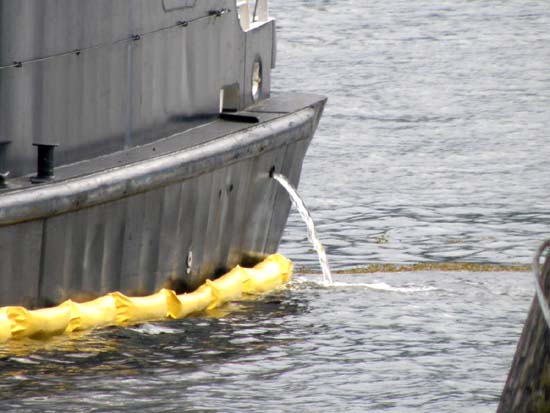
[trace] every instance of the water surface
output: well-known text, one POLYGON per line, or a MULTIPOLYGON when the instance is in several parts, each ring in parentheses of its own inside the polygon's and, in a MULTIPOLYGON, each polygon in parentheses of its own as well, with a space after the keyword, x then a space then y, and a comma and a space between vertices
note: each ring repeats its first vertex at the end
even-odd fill
POLYGON ((0 376, 0 405, 3 411, 127 412, 132 411, 231 412, 292 412, 296 411, 329 412, 343 408, 350 412, 381 411, 494 412, 504 379, 503 374, 508 364, 532 293, 531 286, 522 282, 523 273, 485 273, 481 279, 477 273, 414 272, 402 273, 340 276, 333 287, 323 286, 318 276, 298 277, 288 289, 256 302, 242 303, 222 318, 200 317, 145 325, 127 329, 106 329, 70 339, 57 337, 36 352, 3 358, 0 376))
MULTIPOLYGON (((533 293, 529 272, 448 271, 438 264, 453 262, 528 264, 538 243, 550 234, 550 179, 548 135, 550 128, 550 11, 547 1, 490 1, 272 0, 272 11, 279 21, 277 68, 272 79, 274 91, 303 91, 330 96, 325 115, 305 162, 300 190, 311 211, 333 267, 344 272, 374 264, 433 264, 433 271, 336 275, 333 288, 320 285, 320 275, 297 276, 290 288, 262 300, 234 305, 229 312, 125 329, 106 329, 79 336, 55 338, 45 343, 12 343, 0 360, 0 411, 129 412, 139 411, 172 412, 335 412, 494 412, 533 293)), ((298 214, 291 214, 280 251, 309 272, 319 272, 318 263, 298 214)))
MULTIPOLYGON (((550 169, 545 166, 549 157, 550 103, 550 10, 546 1, 410 1, 308 0, 288 2, 275 0, 272 10, 280 19, 278 66, 273 83, 276 90, 292 90, 323 94, 329 97, 325 115, 306 161, 300 190, 315 217, 334 267, 344 268, 369 262, 471 261, 475 262, 528 263, 539 242, 550 234, 550 169)), ((312 264, 316 258, 307 253, 306 239, 295 214, 290 222, 283 250, 290 256, 312 264)))

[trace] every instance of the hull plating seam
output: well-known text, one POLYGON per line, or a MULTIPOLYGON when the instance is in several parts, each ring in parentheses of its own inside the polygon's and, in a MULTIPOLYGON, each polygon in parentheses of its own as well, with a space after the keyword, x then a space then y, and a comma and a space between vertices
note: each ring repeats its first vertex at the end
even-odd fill
POLYGON ((138 41, 145 37, 169 30, 186 28, 192 23, 215 17, 220 17, 232 11, 228 9, 221 9, 217 10, 212 10, 206 15, 188 20, 181 20, 172 25, 146 32, 133 34, 132 36, 112 42, 97 44, 79 49, 57 53, 51 55, 23 61, 15 61, 10 64, 4 65, 0 65, 0 71, 3 70, 13 68, 17 69, 23 67, 24 65, 43 62, 57 58, 73 55, 80 56, 84 53, 94 50, 138 41))

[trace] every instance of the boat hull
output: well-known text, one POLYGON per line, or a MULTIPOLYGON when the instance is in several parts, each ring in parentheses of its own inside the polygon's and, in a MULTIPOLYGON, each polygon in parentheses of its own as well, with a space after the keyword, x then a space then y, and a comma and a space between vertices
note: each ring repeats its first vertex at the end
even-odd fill
POLYGON ((144 146, 56 169, 56 179, 44 185, 27 185, 28 176, 14 181, 12 189, 0 195, 0 305, 44 306, 58 303, 68 298, 83 299, 113 291, 136 295, 149 294, 166 285, 179 291, 191 291, 209 278, 213 278, 238 264, 251 264, 276 251, 288 216, 290 201, 287 195, 269 175, 275 171, 288 177, 294 185, 298 185, 303 159, 322 112, 325 99, 317 96, 295 95, 270 98, 242 112, 211 120, 199 128, 184 131, 144 146))

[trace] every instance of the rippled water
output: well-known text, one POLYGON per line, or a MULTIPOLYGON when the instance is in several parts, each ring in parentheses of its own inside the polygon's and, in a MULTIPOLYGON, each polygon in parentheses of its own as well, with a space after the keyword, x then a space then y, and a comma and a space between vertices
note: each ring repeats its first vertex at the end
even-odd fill
POLYGON ((58 338, 47 344, 49 348, 4 359, 0 379, 0 405, 3 411, 78 411, 293 412, 298 411, 331 412, 340 407, 350 412, 381 411, 411 412, 426 411, 494 411, 505 373, 532 291, 522 280, 523 273, 487 273, 477 278, 471 273, 416 272, 359 276, 340 276, 335 286, 328 288, 321 285, 319 277, 300 277, 289 289, 257 302, 243 303, 223 318, 195 318, 144 325, 136 328, 103 330, 70 340, 58 338))
MULTIPOLYGON (((330 101, 305 163, 300 190, 312 212, 333 267, 345 272, 371 264, 432 262, 436 264, 451 261, 510 264, 529 262, 538 243, 549 234, 550 149, 547 143, 550 126, 550 8, 545 1, 484 1, 272 0, 272 12, 279 20, 278 67, 273 79, 274 91, 297 90, 329 95, 330 101)), ((334 287, 323 287, 320 275, 297 276, 289 289, 259 301, 236 304, 226 313, 124 329, 108 329, 70 338, 59 337, 43 343, 13 343, 0 357, 0 411, 48 412, 182 411, 195 412, 332 412, 339 408, 351 412, 494 412, 533 293, 528 272, 453 272, 437 271, 336 275, 334 287)), ((280 250, 299 266, 318 272, 318 263, 298 214, 292 213, 280 250)))
MULTIPOLYGON (((271 2, 280 21, 278 67, 273 84, 277 90, 305 90, 330 96, 324 118, 305 164, 300 190, 318 224, 333 265, 339 269, 374 261, 407 262, 457 260, 483 262, 528 262, 539 241, 550 233, 550 168, 546 167, 550 154, 548 142, 550 122, 550 8, 547 1, 443 1, 322 0, 271 2)), ((293 257, 314 265, 296 215, 292 217, 283 250, 293 257)))

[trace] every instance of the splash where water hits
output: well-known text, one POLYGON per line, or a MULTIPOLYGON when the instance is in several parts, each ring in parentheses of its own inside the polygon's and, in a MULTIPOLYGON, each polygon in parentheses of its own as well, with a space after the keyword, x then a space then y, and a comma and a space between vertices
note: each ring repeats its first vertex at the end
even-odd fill
MULTIPOLYGON (((274 172, 273 177, 287 192, 294 206, 306 225, 308 239, 317 253, 322 273, 322 280, 319 284, 324 287, 345 288, 364 288, 374 290, 410 293, 436 290, 436 287, 426 286, 417 287, 415 286, 397 287, 389 285, 385 282, 365 283, 334 282, 325 249, 317 233, 314 221, 309 210, 307 208, 303 199, 299 194, 297 190, 284 175, 275 173, 274 172)), ((306 282, 312 283, 313 281, 306 281, 299 277, 294 284, 300 284, 306 282)))

